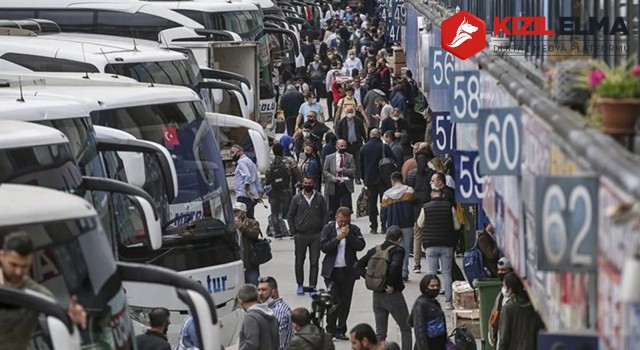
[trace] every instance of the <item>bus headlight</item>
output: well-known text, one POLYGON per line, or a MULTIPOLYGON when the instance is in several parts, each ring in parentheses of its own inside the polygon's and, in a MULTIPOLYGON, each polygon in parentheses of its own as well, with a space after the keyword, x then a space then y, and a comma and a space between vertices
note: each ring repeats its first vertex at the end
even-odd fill
POLYGON ((131 319, 144 325, 145 326, 149 326, 149 316, 148 316, 152 309, 150 308, 146 308, 129 306, 129 311, 131 319))

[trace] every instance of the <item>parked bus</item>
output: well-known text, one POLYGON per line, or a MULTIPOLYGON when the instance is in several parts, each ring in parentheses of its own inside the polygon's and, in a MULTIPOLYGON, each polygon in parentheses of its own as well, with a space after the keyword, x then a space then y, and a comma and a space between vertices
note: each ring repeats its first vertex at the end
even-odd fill
POLYGON ((82 349, 103 349, 126 350, 135 349, 130 317, 127 311, 127 297, 122 286, 122 282, 168 287, 174 291, 195 317, 198 334, 205 349, 220 350, 218 320, 213 302, 207 291, 198 283, 166 269, 138 264, 116 263, 108 248, 107 236, 93 207, 85 200, 76 196, 40 187, 11 184, 0 184, 0 240, 13 232, 26 232, 34 243, 34 256, 31 275, 34 280, 51 291, 59 303, 66 305, 74 294, 87 313, 87 328, 80 331, 82 349))

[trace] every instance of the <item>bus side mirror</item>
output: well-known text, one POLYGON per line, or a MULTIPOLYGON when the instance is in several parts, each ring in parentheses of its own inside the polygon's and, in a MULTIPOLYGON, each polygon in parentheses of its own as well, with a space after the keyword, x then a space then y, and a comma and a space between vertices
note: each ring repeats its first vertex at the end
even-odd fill
POLYGON ((145 190, 153 196, 156 202, 164 206, 171 204, 178 194, 178 182, 176 168, 170 153, 164 146, 154 142, 136 139, 133 135, 113 128, 94 126, 97 136, 97 148, 104 158, 110 178, 121 180, 145 190), (145 170, 141 176, 140 168, 145 170), (113 153, 117 152, 117 158, 113 153))
POLYGON ((179 299, 188 306, 190 314, 193 316, 202 350, 218 350, 221 348, 220 341, 220 333, 217 316, 216 307, 212 298, 208 291, 199 283, 189 278, 183 276, 171 270, 156 266, 121 262, 117 262, 118 268, 118 272, 123 282, 130 282, 124 287, 128 290, 133 290, 141 284, 154 284, 162 286, 173 287, 179 299))

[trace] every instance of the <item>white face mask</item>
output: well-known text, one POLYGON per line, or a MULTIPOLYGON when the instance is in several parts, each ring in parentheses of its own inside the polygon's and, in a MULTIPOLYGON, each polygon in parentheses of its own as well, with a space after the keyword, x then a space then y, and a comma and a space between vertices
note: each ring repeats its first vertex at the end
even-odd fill
POLYGON ((350 113, 345 115, 347 116, 345 117, 350 118, 354 118, 355 116, 355 114, 350 113))
POLYGON ((438 189, 437 185, 436 185, 432 183, 431 185, 431 189, 433 190, 437 190, 438 189))
POLYGON ((399 117, 397 116, 392 116, 391 119, 395 121, 399 120, 399 117))
POLYGON ((308 137, 310 136, 310 132, 303 132, 303 137, 307 138, 308 137))
POLYGON ((356 56, 354 55, 349 55, 349 58, 353 60, 353 58, 354 60, 356 56))
POLYGON ((506 298, 508 298, 510 295, 510 293, 509 293, 507 288, 503 286, 501 290, 502 295, 506 298))

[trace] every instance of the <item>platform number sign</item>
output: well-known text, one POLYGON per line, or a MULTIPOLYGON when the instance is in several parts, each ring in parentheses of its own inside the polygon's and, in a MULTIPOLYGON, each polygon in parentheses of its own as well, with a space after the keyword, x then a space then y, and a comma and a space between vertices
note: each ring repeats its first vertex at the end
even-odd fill
POLYGON ((484 196, 483 187, 484 178, 479 174, 479 164, 480 158, 477 151, 457 151, 455 157, 455 171, 456 177, 455 181, 456 187, 456 202, 463 203, 481 203, 484 196))
POLYGON ((388 30, 389 42, 390 44, 397 43, 401 42, 402 38, 402 28, 404 27, 393 25, 391 26, 390 26, 388 30))
POLYGON ((537 177, 535 185, 536 196, 535 205, 535 220, 538 230, 536 234, 537 240, 538 270, 543 271, 592 272, 596 270, 598 214, 598 187, 599 181, 597 177, 537 177))
POLYGON ((478 121, 480 108, 480 73, 477 71, 460 71, 452 73, 452 78, 450 86, 451 112, 453 121, 457 123, 475 123, 478 121))
POLYGON ((511 107, 507 108, 480 109, 479 116, 478 141, 480 154, 480 169, 482 174, 487 175, 519 175, 521 166, 521 137, 522 131, 521 112, 519 107, 511 107))
POLYGON ((448 112, 434 112, 432 115, 432 128, 433 152, 436 154, 443 154, 452 153, 456 148, 456 132, 455 123, 452 122, 448 112))
POLYGON ((406 26, 406 22, 407 20, 406 15, 405 0, 392 0, 392 25, 397 26, 406 26))
POLYGON ((430 49, 430 64, 429 85, 430 89, 448 89, 452 80, 452 76, 455 68, 454 65, 454 56, 450 53, 437 46, 432 46, 430 49))

